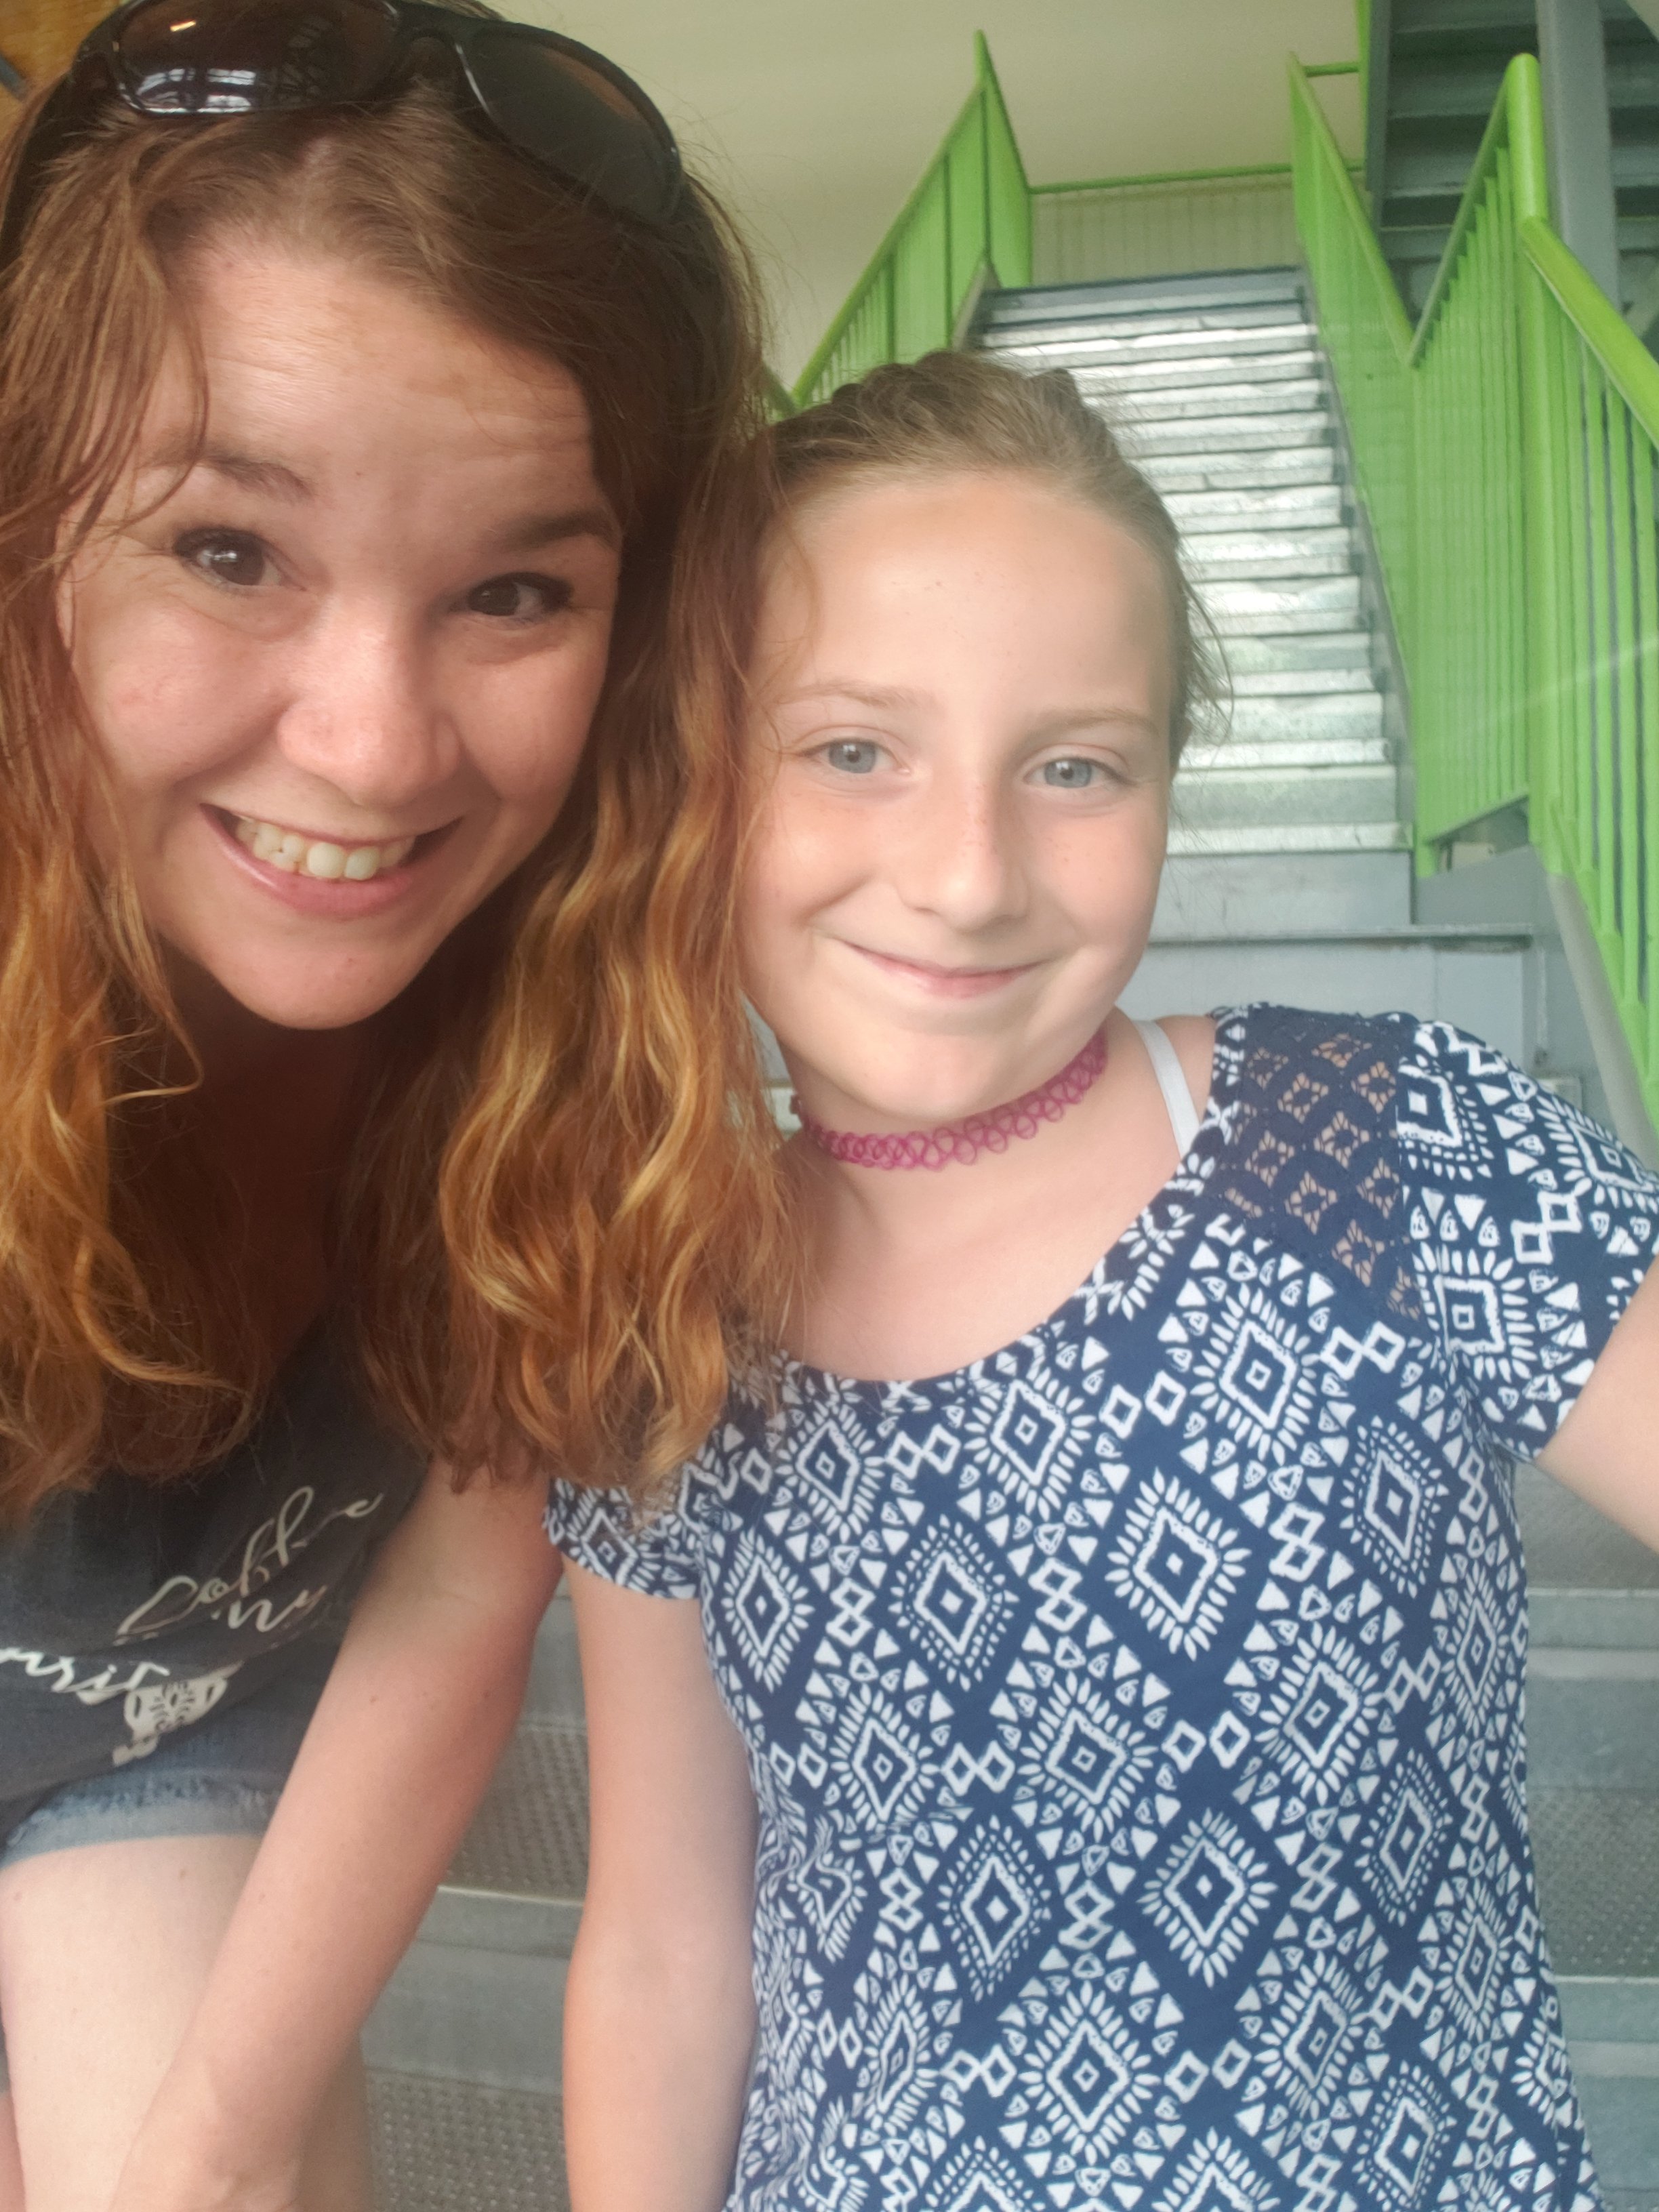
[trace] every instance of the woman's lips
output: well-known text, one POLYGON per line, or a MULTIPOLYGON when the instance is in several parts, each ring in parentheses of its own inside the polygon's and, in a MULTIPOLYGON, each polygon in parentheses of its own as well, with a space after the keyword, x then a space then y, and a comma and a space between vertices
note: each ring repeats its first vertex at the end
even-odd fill
POLYGON ((374 872, 362 873, 362 862, 349 874, 346 865, 353 854, 371 849, 363 840, 349 844, 290 830, 210 805, 202 810, 222 850, 252 881, 295 911, 341 920, 377 915, 410 894, 429 860, 447 842, 456 823, 414 837, 380 841, 376 847, 374 872), (342 859, 337 874, 313 871, 313 858, 329 870, 337 852, 342 859), (249 836, 249 825, 264 835, 249 836))
POLYGON ((951 967, 880 952, 875 949, 843 940, 850 950, 884 971, 917 985, 933 996, 958 999, 969 999, 989 995, 1031 972, 1036 963, 982 968, 951 967))

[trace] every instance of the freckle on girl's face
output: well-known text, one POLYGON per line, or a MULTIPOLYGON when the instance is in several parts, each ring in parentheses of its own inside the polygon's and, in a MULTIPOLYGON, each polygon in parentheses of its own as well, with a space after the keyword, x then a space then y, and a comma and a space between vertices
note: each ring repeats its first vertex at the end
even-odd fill
POLYGON ((757 641, 756 714, 748 737, 758 815, 740 899, 746 984, 758 1011, 777 1033, 805 1104, 822 1120, 865 1128, 933 1124, 999 1103, 1048 1079, 1098 1029, 1141 957, 1149 931, 1166 837, 1172 676, 1166 591, 1154 557, 1106 516, 1039 477, 1011 472, 854 481, 809 500, 770 549, 757 641))

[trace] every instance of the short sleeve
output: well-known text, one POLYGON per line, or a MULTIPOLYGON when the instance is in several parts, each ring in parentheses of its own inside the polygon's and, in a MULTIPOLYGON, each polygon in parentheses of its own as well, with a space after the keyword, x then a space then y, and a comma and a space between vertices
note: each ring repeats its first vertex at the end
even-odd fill
POLYGON ((1395 1129, 1413 1255, 1448 1354, 1492 1441, 1520 1458, 1534 1457, 1569 1413, 1659 1247, 1659 1178, 1589 1116, 1533 1081, 1504 1057, 1446 1024, 1421 1024, 1399 1066, 1395 1129))
POLYGON ((692 1518, 683 1504, 648 1516, 622 1490, 589 1488, 556 1480, 550 1487, 544 1527, 554 1547, 580 1567, 607 1581, 641 1595, 675 1598, 696 1597, 700 1591, 699 1560, 692 1518))

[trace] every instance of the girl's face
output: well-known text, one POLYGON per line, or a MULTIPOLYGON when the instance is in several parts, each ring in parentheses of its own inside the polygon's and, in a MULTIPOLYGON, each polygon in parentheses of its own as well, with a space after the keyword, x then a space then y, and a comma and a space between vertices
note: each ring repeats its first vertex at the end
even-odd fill
POLYGON ((868 1130, 933 1125, 1003 1103, 1049 1078, 1097 1030, 1140 958, 1150 928, 1166 836, 1171 676, 1166 595, 1155 560, 1109 520, 1036 477, 1012 472, 855 482, 808 501, 769 557, 759 632, 752 754, 758 814, 740 902, 747 989, 775 1033, 808 1110, 833 1126, 868 1130))
POLYGON ((191 448, 191 392, 182 343, 168 361, 143 424, 118 525, 99 533, 68 577, 60 616, 112 791, 116 824, 98 824, 100 841, 125 845, 148 920, 173 951, 258 1016, 296 1029, 343 1027, 381 1008, 414 977, 443 939, 542 841, 566 797, 603 680, 617 579, 619 530, 593 471, 586 408, 576 384, 555 365, 511 351, 343 261, 227 242, 202 252, 191 290, 210 398, 205 451, 179 478, 191 448))

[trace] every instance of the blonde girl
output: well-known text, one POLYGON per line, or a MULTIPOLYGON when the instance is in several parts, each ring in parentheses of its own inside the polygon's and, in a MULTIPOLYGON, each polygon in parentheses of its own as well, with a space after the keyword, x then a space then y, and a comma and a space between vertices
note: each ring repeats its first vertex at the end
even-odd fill
POLYGON ((744 752, 754 812, 738 896, 745 987, 783 1048, 802 1126, 782 1157, 805 1261, 780 1365, 738 1393, 662 1511, 566 1486, 550 1527, 571 1565, 591 1702, 592 1880, 568 1989, 567 2099, 575 2212, 1425 2212, 1428 2206, 1589 2212, 1599 2203, 1544 1949, 1524 1813, 1523 1583, 1510 1466, 1524 1455, 1659 1545, 1659 1184, 1599 1129, 1478 1042, 1439 1024, 1250 1006, 1138 1024, 1117 1004, 1149 938, 1175 771, 1206 677, 1168 514, 1063 375, 1027 380, 983 358, 943 356, 879 372, 777 432, 781 509, 764 540, 744 752))

